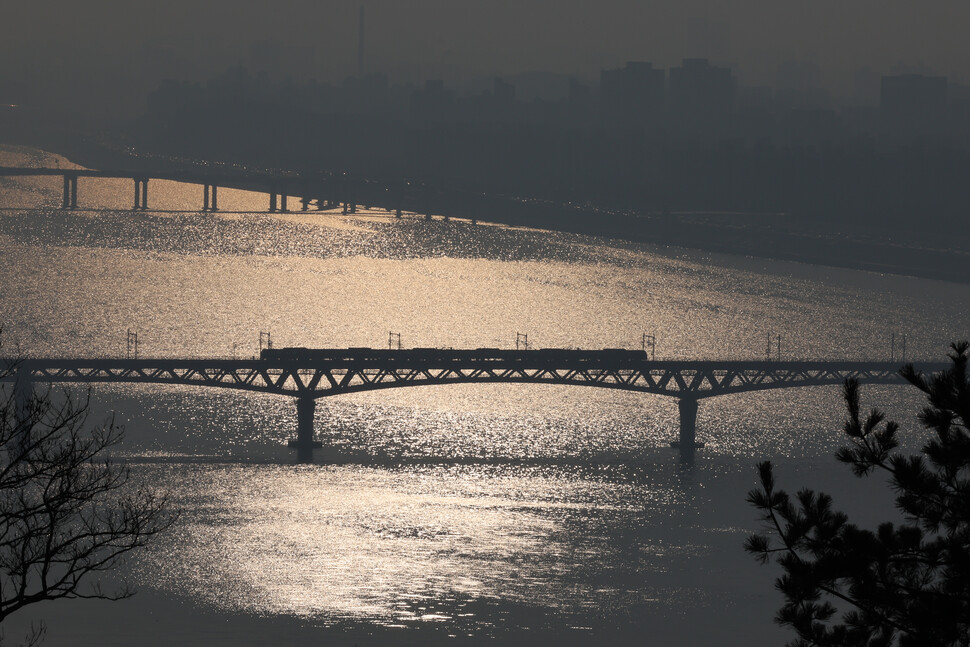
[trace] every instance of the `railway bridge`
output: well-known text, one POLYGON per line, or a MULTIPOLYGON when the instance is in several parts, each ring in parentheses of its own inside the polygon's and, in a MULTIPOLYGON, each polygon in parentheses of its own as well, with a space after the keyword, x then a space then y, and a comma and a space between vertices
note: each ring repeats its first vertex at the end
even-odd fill
MULTIPOLYGON (((692 457, 696 446, 696 420, 700 400, 722 395, 764 390, 840 384, 851 377, 865 384, 905 384, 898 362, 830 361, 726 361, 650 360, 644 352, 614 349, 594 350, 549 349, 535 350, 510 350, 488 349, 464 350, 420 349, 403 350, 286 348, 263 351, 259 359, 191 359, 149 358, 127 359, 31 358, 16 361, 0 359, 0 380, 14 382, 19 403, 29 399, 34 383, 146 383, 188 385, 262 392, 294 397, 297 411, 296 437, 289 444, 297 450, 299 461, 312 461, 314 448, 321 445, 314 438, 314 414, 318 398, 381 389, 464 383, 521 383, 570 385, 644 392, 678 399, 680 419, 679 440, 675 443, 684 457, 692 457)), ((946 363, 915 363, 916 370, 931 374, 948 368, 946 363)))

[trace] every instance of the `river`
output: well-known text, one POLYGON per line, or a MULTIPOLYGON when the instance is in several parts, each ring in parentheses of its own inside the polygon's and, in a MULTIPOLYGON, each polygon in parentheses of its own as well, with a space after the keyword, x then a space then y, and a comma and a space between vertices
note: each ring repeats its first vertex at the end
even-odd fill
MULTIPOLYGON (((838 388, 816 387, 718 397, 701 402, 697 438, 707 444, 689 464, 667 445, 677 434, 677 402, 656 396, 556 385, 451 385, 345 395, 318 401, 315 427, 325 446, 314 465, 297 465, 285 441, 295 435, 296 413, 292 399, 260 394, 151 385, 94 385, 91 395, 95 421, 113 412, 128 431, 116 454, 131 463, 135 481, 164 487, 182 511, 176 526, 110 577, 133 582, 139 594, 122 602, 71 601, 40 604, 5 630, 11 640, 32 619, 47 622, 46 645, 583 644, 718 645, 783 644, 788 634, 771 621, 781 599, 771 586, 776 572, 745 555, 741 543, 759 524, 745 500, 759 460, 773 460, 783 487, 810 486, 832 492, 838 505, 870 523, 892 513, 891 501, 878 477, 860 482, 834 461, 843 417, 838 388)), ((911 359, 941 359, 950 340, 969 338, 970 285, 632 244, 593 237, 372 211, 266 214, 266 196, 220 189, 220 213, 200 214, 202 187, 152 180, 148 212, 130 212, 131 181, 80 179, 78 211, 60 211, 60 178, 0 179, 0 314, 6 347, 34 356, 124 356, 127 330, 137 331, 142 356, 247 357, 258 353, 259 332, 270 331, 275 346, 387 348, 389 332, 399 333, 404 347, 515 347, 516 333, 526 333, 533 347, 640 348, 643 333, 655 335, 657 358, 764 358, 769 337, 782 358, 889 359, 892 334, 911 359)), ((906 387, 866 387, 865 405, 885 408, 903 424, 905 450, 916 450, 924 439, 914 416, 920 399, 906 387)), ((62 157, 28 149, 0 146, 0 164, 68 165, 62 157)))

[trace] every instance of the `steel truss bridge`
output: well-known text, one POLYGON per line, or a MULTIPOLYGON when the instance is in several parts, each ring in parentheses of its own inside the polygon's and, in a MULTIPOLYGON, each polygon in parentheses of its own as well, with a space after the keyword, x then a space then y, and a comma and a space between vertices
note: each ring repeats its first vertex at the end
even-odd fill
MULTIPOLYGON (((698 400, 728 394, 807 386, 838 385, 851 378, 865 384, 904 384, 898 362, 800 361, 654 361, 642 358, 631 361, 629 352, 619 356, 616 351, 583 351, 580 356, 571 351, 461 351, 450 357, 420 349, 377 352, 366 349, 330 349, 324 357, 296 359, 98 359, 30 358, 14 363, 0 359, 0 380, 15 382, 19 399, 28 398, 34 383, 144 383, 201 386, 278 394, 296 398, 298 418, 297 438, 289 443, 297 449, 301 460, 312 460, 312 449, 321 445, 314 440, 313 421, 317 398, 381 389, 466 383, 518 383, 572 385, 634 391, 677 398, 680 416, 679 446, 682 453, 692 454, 695 447, 698 400)), ((917 363, 914 368, 926 374, 946 370, 946 363, 917 363)))

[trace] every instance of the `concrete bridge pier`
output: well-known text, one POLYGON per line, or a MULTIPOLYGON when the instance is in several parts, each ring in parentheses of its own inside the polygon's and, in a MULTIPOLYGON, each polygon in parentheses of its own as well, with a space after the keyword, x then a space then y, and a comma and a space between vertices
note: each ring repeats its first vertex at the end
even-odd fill
POLYGON ((670 445, 679 449, 682 458, 689 460, 693 459, 696 448, 703 447, 703 443, 696 443, 696 422, 698 407, 698 398, 691 396, 679 397, 678 403, 680 418, 680 424, 679 439, 670 445))
POLYGON ((288 197, 286 193, 280 193, 280 205, 279 212, 288 212, 287 201, 287 197, 288 197))
POLYGON ((272 212, 277 212, 277 192, 270 192, 270 196, 269 211, 272 212))
POLYGON ((78 187, 77 189, 78 176, 73 173, 64 173, 63 178, 63 185, 62 208, 66 209, 70 208, 72 209, 77 208, 77 199, 78 187))
POLYGON ((14 387, 14 421, 15 427, 14 432, 16 447, 22 451, 26 449, 29 439, 29 432, 31 428, 31 411, 33 395, 33 382, 30 378, 30 371, 22 365, 17 368, 14 387))
POLYGON ((148 190, 148 178, 136 178, 133 179, 134 183, 134 199, 133 210, 147 210, 148 190))
POLYGON ((322 443, 313 439, 313 425, 316 401, 313 397, 304 396, 298 398, 296 404, 298 418, 297 433, 297 438, 289 441, 288 446, 297 449, 297 460, 301 463, 307 463, 312 462, 314 449, 322 447, 322 443))
POLYGON ((212 211, 218 211, 217 198, 217 185, 204 184, 203 207, 203 212, 212 211), (211 204, 210 201, 210 189, 211 191, 211 204))

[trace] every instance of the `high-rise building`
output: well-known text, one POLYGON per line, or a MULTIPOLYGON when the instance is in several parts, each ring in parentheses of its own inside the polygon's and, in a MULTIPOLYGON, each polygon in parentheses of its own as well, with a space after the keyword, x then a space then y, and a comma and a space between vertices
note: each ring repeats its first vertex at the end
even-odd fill
POLYGON ((655 69, 650 62, 636 62, 630 61, 622 68, 601 71, 600 84, 600 93, 604 116, 609 123, 626 127, 650 128, 659 126, 662 116, 665 97, 665 72, 661 69, 655 69))
POLYGON ((891 142, 906 143, 937 138, 944 133, 947 120, 947 77, 913 74, 899 75, 882 77, 880 91, 880 124, 884 139, 891 142))
POLYGON ((715 137, 724 132, 733 113, 737 83, 730 69, 714 66, 706 59, 684 59, 681 66, 670 69, 668 104, 671 127, 675 134, 689 138, 700 138, 715 137))
POLYGON ((364 34, 365 19, 364 12, 364 6, 361 6, 359 10, 358 48, 358 69, 357 76, 362 78, 364 74, 364 43, 365 45, 364 34))

